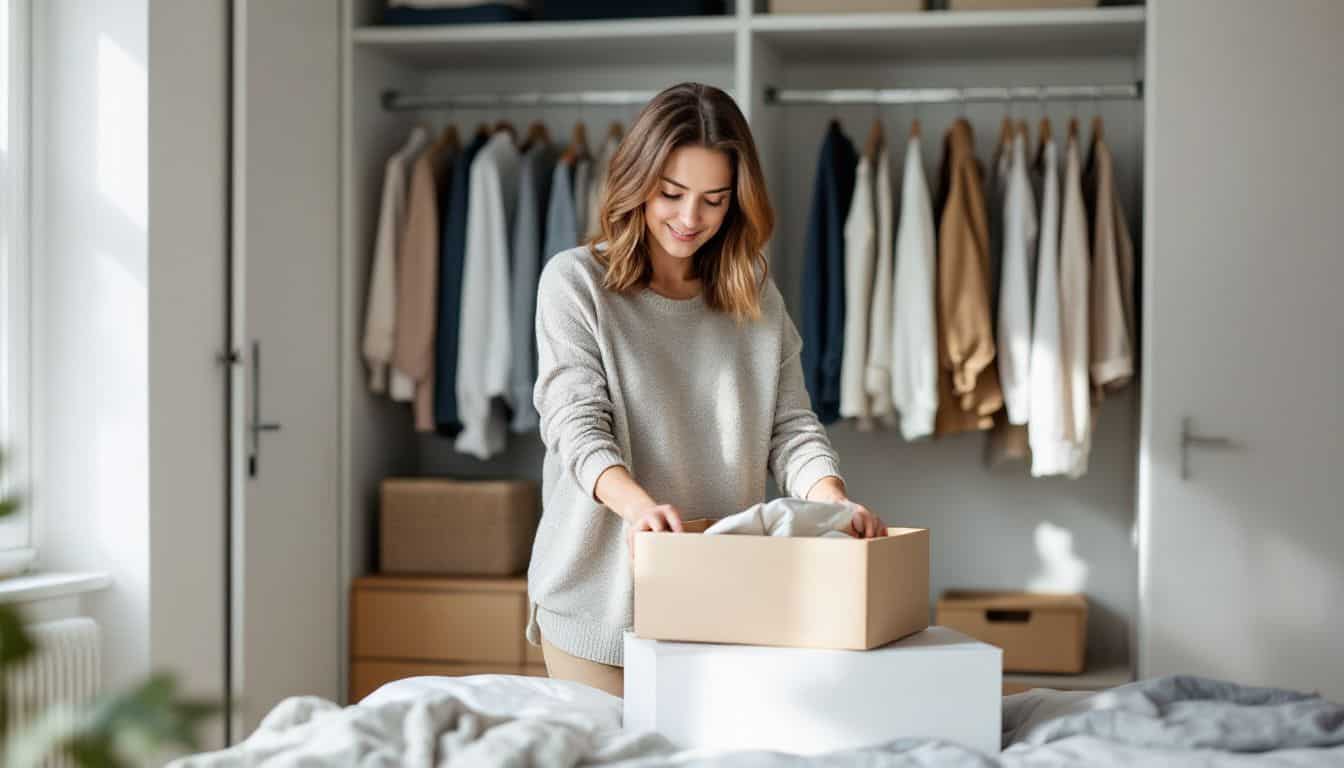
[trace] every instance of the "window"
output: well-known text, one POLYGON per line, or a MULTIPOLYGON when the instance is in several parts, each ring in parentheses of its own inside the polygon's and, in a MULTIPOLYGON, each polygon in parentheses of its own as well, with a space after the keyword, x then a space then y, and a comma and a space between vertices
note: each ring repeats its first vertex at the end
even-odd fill
POLYGON ((18 495, 25 500, 20 513, 0 521, 0 573, 18 570, 32 560, 35 541, 32 508, 27 495, 31 485, 31 296, 29 234, 30 198, 29 109, 30 39, 29 0, 0 0, 0 449, 3 453, 3 465, 0 469, 0 493, 18 495))

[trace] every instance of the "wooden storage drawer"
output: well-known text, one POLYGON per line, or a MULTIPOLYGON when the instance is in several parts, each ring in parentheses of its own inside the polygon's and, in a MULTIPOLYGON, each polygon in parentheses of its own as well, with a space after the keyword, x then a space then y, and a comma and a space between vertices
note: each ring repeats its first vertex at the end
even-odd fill
POLYGON ((351 664, 349 703, 356 703, 386 683, 417 676, 442 676, 453 677, 484 674, 524 675, 546 677, 545 668, 534 665, 516 665, 462 664, 437 662, 357 660, 351 664))
POLYGON ((417 585, 415 579, 385 579, 382 586, 366 586, 370 579, 360 580, 352 595, 352 634, 351 653, 353 658, 406 659, 497 664, 517 666, 524 664, 525 593, 514 589, 500 589, 478 584, 473 592, 444 586, 441 579, 426 579, 417 585))
POLYGON ((1081 673, 1085 667, 1087 604, 1083 595, 1050 595, 984 591, 956 590, 947 592, 937 603, 936 623, 954 629, 1003 649, 1003 668, 1004 672, 1081 673))

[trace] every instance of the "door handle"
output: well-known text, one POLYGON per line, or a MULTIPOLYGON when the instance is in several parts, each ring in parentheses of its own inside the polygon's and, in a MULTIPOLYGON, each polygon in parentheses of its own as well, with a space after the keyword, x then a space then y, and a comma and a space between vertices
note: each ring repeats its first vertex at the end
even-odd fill
POLYGON ((258 469, 260 438, 262 432, 280 431, 281 427, 280 423, 271 423, 263 422, 261 415, 260 390, 261 378, 260 341, 254 340, 252 344, 252 417, 249 425, 250 441, 248 463, 249 477, 256 477, 258 469))
POLYGON ((1181 443, 1181 478, 1184 482, 1190 478, 1189 458, 1190 448, 1196 448, 1222 450, 1229 450, 1237 448, 1237 444, 1228 437, 1204 435, 1194 432, 1190 417, 1182 418, 1181 443))

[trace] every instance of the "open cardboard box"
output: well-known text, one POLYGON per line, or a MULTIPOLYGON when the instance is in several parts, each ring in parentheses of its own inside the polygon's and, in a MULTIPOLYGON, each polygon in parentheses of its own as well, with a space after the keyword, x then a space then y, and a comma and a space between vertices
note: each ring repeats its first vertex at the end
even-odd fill
POLYGON ((929 531, 921 528, 887 528, 885 536, 873 539, 801 538, 736 535, 701 535, 713 520, 687 521, 684 534, 641 532, 634 536, 634 634, 641 638, 811 648, 867 650, 926 629, 929 624, 929 531))

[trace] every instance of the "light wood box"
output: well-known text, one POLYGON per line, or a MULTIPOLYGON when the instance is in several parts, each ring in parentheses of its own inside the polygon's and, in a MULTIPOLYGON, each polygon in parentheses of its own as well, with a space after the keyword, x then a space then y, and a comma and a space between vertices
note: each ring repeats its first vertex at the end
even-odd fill
POLYGON ((355 703, 385 683, 418 675, 458 676, 480 674, 546 675, 540 648, 532 647, 524 637, 528 609, 525 578, 458 578, 375 575, 357 579, 351 591, 349 702, 355 703))
POLYGON ((954 590, 945 593, 938 602, 935 623, 952 628, 1003 649, 1003 668, 1005 672, 1031 672, 1077 674, 1085 669, 1087 606, 1086 597, 1078 594, 1059 595, 985 591, 954 590))

